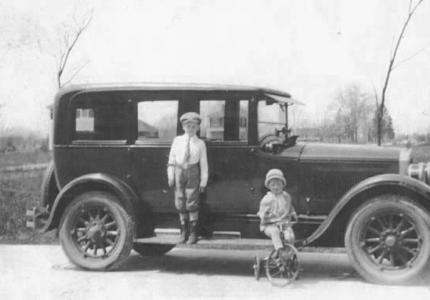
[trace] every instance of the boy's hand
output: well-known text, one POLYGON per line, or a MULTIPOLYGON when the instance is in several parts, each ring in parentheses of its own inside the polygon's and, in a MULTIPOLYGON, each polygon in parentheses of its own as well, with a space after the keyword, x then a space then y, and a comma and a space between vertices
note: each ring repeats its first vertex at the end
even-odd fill
POLYGON ((202 193, 204 193, 206 189, 206 186, 200 186, 199 188, 199 192, 202 193))

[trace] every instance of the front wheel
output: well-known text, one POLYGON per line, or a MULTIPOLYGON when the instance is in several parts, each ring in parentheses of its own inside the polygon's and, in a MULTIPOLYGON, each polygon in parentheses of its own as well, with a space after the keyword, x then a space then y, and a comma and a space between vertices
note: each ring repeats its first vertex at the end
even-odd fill
POLYGON ((430 242, 429 217, 425 210, 408 198, 395 195, 382 195, 369 201, 357 209, 348 225, 345 236, 345 244, 348 255, 356 270, 367 280, 371 282, 387 284, 395 284, 404 283, 411 280, 425 268, 430 256, 430 242))
POLYGON ((92 270, 105 270, 117 268, 129 254, 133 244, 134 227, 132 218, 119 203, 116 197, 108 192, 87 192, 76 197, 66 209, 61 222, 59 234, 60 242, 65 253, 74 264, 82 268, 92 270))
POLYGON ((290 283, 296 279, 299 273, 300 269, 299 270, 298 252, 296 248, 290 244, 286 244, 285 246, 277 251, 275 250, 272 251, 266 261, 265 270, 266 268, 266 275, 270 282, 275 286, 285 286, 290 283))

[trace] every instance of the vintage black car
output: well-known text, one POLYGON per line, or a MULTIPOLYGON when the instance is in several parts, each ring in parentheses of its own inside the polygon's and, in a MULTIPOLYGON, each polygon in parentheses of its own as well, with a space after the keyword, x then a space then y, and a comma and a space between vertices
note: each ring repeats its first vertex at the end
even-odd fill
POLYGON ((134 85, 78 85, 61 90, 56 96, 53 117, 53 162, 48 169, 43 182, 41 207, 28 211, 29 225, 44 231, 58 228, 61 245, 71 262, 85 269, 100 270, 115 268, 128 256, 132 248, 143 255, 163 254, 173 248, 179 232, 172 191, 167 184, 166 167, 169 149, 173 138, 182 132, 178 117, 185 112, 196 111, 203 117, 199 135, 207 144, 209 165, 209 183, 202 200, 199 244, 213 245, 225 242, 231 245, 254 245, 266 238, 259 232, 258 208, 260 200, 266 191, 263 184, 265 173, 272 168, 281 168, 287 179, 287 190, 291 195, 300 220, 295 227, 298 246, 345 247, 356 270, 366 279, 373 282, 396 283, 408 281, 425 269, 430 255, 430 164, 413 164, 408 149, 386 147, 298 142, 288 126, 288 107, 298 103, 287 93, 266 88, 220 85, 138 84, 134 85))

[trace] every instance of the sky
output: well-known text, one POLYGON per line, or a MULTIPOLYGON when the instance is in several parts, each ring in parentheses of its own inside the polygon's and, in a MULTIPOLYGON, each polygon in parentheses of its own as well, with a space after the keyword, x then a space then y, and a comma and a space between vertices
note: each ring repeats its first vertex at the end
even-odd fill
MULTIPOLYGON (((186 82, 254 85, 285 90, 307 105, 295 108, 293 122, 317 126, 326 116, 329 107, 339 90, 351 84, 358 84, 364 91, 380 93, 391 53, 407 12, 409 0, 340 0, 314 1, 292 0, 286 1, 264 0, 181 0, 177 1, 157 0, 74 0, 20 0, 10 1, 0 0, 0 128, 24 127, 47 134, 49 126, 47 105, 52 103, 56 90, 56 73, 61 44, 61 38, 74 19, 81 19, 89 9, 93 11, 92 21, 81 37, 71 55, 65 74, 67 80, 80 66, 84 66, 71 82, 76 83, 131 82, 186 82)), ((404 61, 393 72, 387 95, 386 105, 393 119, 395 131, 399 133, 430 132, 430 0, 424 0, 411 21, 398 54, 398 62, 404 61)))

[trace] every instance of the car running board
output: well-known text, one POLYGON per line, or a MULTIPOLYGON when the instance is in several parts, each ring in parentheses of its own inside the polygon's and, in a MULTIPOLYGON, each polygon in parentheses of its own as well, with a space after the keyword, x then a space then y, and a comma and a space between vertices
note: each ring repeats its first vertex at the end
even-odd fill
POLYGON ((167 244, 176 245, 182 247, 207 248, 210 249, 241 249, 245 250, 254 249, 266 249, 272 247, 270 239, 242 239, 240 232, 224 231, 214 231, 211 238, 207 238, 199 237, 198 242, 192 245, 184 244, 178 244, 180 234, 180 230, 176 228, 158 228, 154 230, 155 236, 146 238, 141 238, 135 239, 134 243, 153 244, 167 244))

